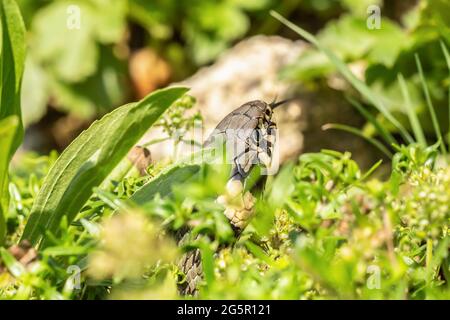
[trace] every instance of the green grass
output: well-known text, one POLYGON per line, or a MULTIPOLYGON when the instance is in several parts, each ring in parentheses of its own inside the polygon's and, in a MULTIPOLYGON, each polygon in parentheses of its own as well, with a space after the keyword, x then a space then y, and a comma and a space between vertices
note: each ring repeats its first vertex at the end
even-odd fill
MULTIPOLYGON (((221 207, 215 200, 223 191, 229 169, 206 165, 202 173, 185 182, 174 182, 171 195, 153 197, 140 205, 132 201, 129 196, 146 184, 141 178, 131 177, 112 182, 116 186, 110 194, 97 190, 71 223, 62 219, 57 235, 47 231, 48 246, 39 252, 37 260, 28 265, 20 264, 5 248, 1 253, 5 268, 0 278, 0 295, 4 298, 74 299, 154 297, 179 298, 176 290, 177 258, 183 251, 175 246, 170 230, 175 231, 186 225, 195 226, 193 230, 199 237, 184 245, 184 250, 200 247, 203 257, 205 277, 198 297, 202 299, 381 299, 422 299, 429 298, 448 299, 450 294, 447 282, 448 271, 449 219, 447 205, 450 201, 450 170, 435 166, 436 147, 425 149, 416 146, 400 148, 394 159, 391 179, 383 181, 373 177, 379 162, 366 174, 360 170, 349 154, 325 150, 318 154, 303 154, 295 165, 288 166, 273 180, 267 182, 266 188, 251 190, 257 198, 255 218, 239 239, 235 239, 221 207), (87 272, 81 273, 81 288, 69 290, 66 269, 74 265, 87 272), (157 245, 167 247, 164 251, 148 251, 154 241, 164 241, 157 245), (160 230, 165 235, 163 240, 154 238, 152 230, 160 230), (126 255, 127 264, 121 263, 120 255, 126 255), (142 227, 143 220, 153 228, 142 227), (169 258, 166 252, 179 252, 169 258), (120 213, 115 211, 121 208, 129 208, 120 213), (107 273, 102 263, 108 264, 107 273)), ((9 213, 10 228, 7 243, 14 244, 32 208, 33 195, 27 191, 12 200, 14 210, 9 213)), ((19 190, 32 179, 39 187, 52 158, 33 158, 29 161, 38 162, 45 171, 35 177, 33 167, 16 168, 11 182, 19 190)))

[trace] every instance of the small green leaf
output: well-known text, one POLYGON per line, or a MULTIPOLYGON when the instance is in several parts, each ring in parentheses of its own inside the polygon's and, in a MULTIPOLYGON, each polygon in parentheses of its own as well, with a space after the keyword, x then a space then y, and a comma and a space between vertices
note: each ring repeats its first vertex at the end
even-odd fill
POLYGON ((7 118, 0 121, 0 150, 3 150, 0 154, 0 245, 2 245, 6 234, 6 222, 5 213, 7 209, 9 200, 8 187, 8 170, 10 158, 10 151, 12 147, 15 134, 19 124, 18 116, 11 116, 7 118))
POLYGON ((122 200, 117 196, 107 191, 103 190, 99 188, 93 188, 93 190, 96 196, 98 196, 101 201, 102 201, 113 210, 121 210, 125 211, 130 209, 129 205, 124 201, 122 200))
POLYGON ((204 274, 206 282, 208 284, 208 288, 212 286, 215 280, 214 265, 214 251, 211 247, 209 242, 203 239, 199 242, 198 246, 201 252, 202 267, 204 274))
POLYGON ((245 244, 246 248, 256 257, 262 261, 263 261, 269 265, 270 265, 274 262, 272 260, 261 247, 250 241, 246 241, 245 244))

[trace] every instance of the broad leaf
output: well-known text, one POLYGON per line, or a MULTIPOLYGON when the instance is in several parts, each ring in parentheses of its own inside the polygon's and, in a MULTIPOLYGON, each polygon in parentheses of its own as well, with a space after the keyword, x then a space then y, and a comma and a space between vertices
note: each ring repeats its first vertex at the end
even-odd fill
POLYGON ((104 116, 101 120, 97 121, 77 138, 61 155, 52 168, 46 178, 33 206, 31 215, 21 238, 30 240, 33 244, 37 244, 47 230, 55 234, 63 216, 67 216, 70 223, 92 194, 92 190, 101 183, 148 129, 164 112, 168 107, 186 92, 187 88, 170 88, 164 90, 160 90, 148 96, 138 103, 123 106, 104 116))
POLYGON ((164 197, 171 194, 173 185, 182 183, 191 178, 200 171, 200 165, 186 165, 188 166, 183 166, 171 168, 168 172, 165 172, 159 175, 146 184, 133 194, 130 199, 137 204, 142 205, 150 201, 158 194, 162 197, 164 197))
POLYGON ((18 6, 14 0, 2 0, 0 3, 0 27, 2 35, 0 39, 0 50, 1 54, 0 59, 0 120, 12 115, 18 116, 19 124, 19 128, 16 132, 14 139, 12 148, 7 152, 10 157, 20 144, 23 136, 23 128, 21 120, 20 99, 20 89, 24 66, 25 52, 25 28, 18 6))
POLYGON ((6 234, 6 222, 5 213, 8 207, 9 198, 8 195, 8 168, 10 159, 9 155, 11 148, 13 144, 15 134, 19 124, 18 116, 11 116, 7 118, 0 121, 0 150, 3 152, 0 152, 0 245, 2 245, 6 234))

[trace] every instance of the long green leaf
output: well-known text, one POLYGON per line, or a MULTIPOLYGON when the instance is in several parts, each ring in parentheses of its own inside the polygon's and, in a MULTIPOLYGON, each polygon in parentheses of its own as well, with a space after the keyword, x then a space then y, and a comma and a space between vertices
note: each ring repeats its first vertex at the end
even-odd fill
POLYGON ((448 69, 449 69, 449 73, 450 71, 450 55, 448 51, 447 47, 443 41, 441 41, 440 44, 441 44, 441 48, 445 57, 448 69))
POLYGON ((428 108, 432 121, 436 136, 437 136, 441 150, 442 154, 446 154, 446 149, 444 140, 443 140, 441 131, 440 127, 431 98, 429 91, 423 71, 422 65, 418 54, 415 54, 415 58, 417 67, 418 69, 421 82, 425 96, 428 108))
POLYGON ((191 178, 195 175, 200 171, 200 165, 187 165, 185 166, 178 166, 170 169, 169 171, 157 176, 148 183, 143 186, 132 195, 130 199, 135 203, 139 205, 143 205, 151 200, 158 194, 162 197, 164 197, 171 194, 173 186, 181 183, 191 178))
POLYGON ((0 40, 0 120, 12 115, 16 115, 19 121, 19 125, 14 137, 12 148, 8 150, 10 156, 16 151, 22 140, 23 136, 23 127, 21 119, 20 98, 20 91, 25 59, 25 27, 18 6, 14 0, 1 0, 0 5, 0 26, 2 34, 0 40))
MULTIPOLYGON (((449 75, 450 73, 450 55, 448 51, 447 47, 443 41, 441 41, 441 48, 445 57, 448 69, 449 69, 449 75)), ((448 138, 448 143, 450 143, 450 86, 449 84, 448 93, 448 113, 449 117, 448 122, 449 127, 448 138)))
POLYGON ((130 200, 139 205, 144 205, 153 199, 158 194, 162 197, 170 195, 172 191, 172 187, 194 177, 199 172, 202 163, 217 163, 219 158, 223 155, 218 154, 216 155, 213 149, 204 149, 183 158, 166 168, 155 177, 135 192, 130 198, 130 200))
POLYGON ((11 116, 0 121, 0 151, 1 149, 0 158, 0 246, 3 244, 6 233, 6 222, 5 213, 8 206, 9 199, 8 194, 8 170, 10 158, 9 153, 13 144, 14 137, 19 123, 18 116, 11 116))
POLYGON ((421 146, 426 147, 427 145, 424 133, 421 126, 416 112, 413 108, 411 101, 410 95, 403 75, 399 73, 398 75, 398 79, 404 100, 407 113, 410 123, 414 133, 414 135, 417 141, 421 146))
POLYGON ((297 26, 276 12, 271 10, 271 15, 289 28, 314 45, 325 54, 342 75, 350 82, 357 91, 378 109, 386 118, 389 121, 398 129, 400 133, 407 142, 412 143, 414 142, 411 136, 401 123, 399 122, 385 106, 383 102, 378 98, 366 84, 355 76, 345 63, 330 50, 319 42, 314 36, 305 30, 297 26))
POLYGON ((46 230, 55 233, 63 216, 67 216, 70 223, 92 194, 94 188, 101 183, 141 137, 164 112, 172 104, 186 92, 187 88, 169 88, 164 90, 160 90, 151 94, 138 103, 123 106, 108 114, 94 124, 71 143, 58 159, 47 176, 33 206, 31 215, 21 238, 30 240, 33 244, 37 244, 46 230))

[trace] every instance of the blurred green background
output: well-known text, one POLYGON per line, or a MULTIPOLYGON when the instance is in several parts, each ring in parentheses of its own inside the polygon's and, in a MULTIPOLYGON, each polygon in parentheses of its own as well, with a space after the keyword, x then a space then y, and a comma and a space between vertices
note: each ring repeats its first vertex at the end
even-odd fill
MULTIPOLYGON (((224 50, 246 37, 259 34, 276 34, 293 39, 299 38, 268 14, 273 9, 303 28, 316 34, 320 40, 341 58, 362 70, 367 82, 392 111, 402 114, 403 99, 397 80, 399 71, 405 76, 414 108, 420 113, 427 108, 414 61, 414 53, 420 54, 432 98, 442 123, 442 127, 447 133, 447 96, 446 87, 450 81, 445 60, 442 56, 439 41, 444 40, 450 45, 450 3, 445 0, 390 0, 300 0, 286 1, 264 0, 180 0, 86 0, 70 1, 18 0, 27 27, 29 48, 22 92, 22 103, 25 125, 45 132, 46 141, 34 142, 33 147, 45 152, 53 148, 62 149, 94 119, 124 103, 138 99, 152 91, 175 81, 183 80, 204 65, 212 64, 224 50), (381 30, 371 30, 366 27, 368 5, 381 6, 382 26, 381 30), (74 4, 79 8, 81 23, 78 33, 65 27, 66 20, 75 14, 71 9, 74 4)), ((281 72, 281 77, 312 90, 328 85, 327 79, 334 74, 334 67, 323 54, 312 48, 300 56, 296 64, 281 72)), ((427 130, 431 129, 429 118, 424 114, 422 126, 427 130)), ((348 87, 336 89, 347 93, 352 92, 348 87)), ((374 130, 367 126, 366 131, 374 130)))

